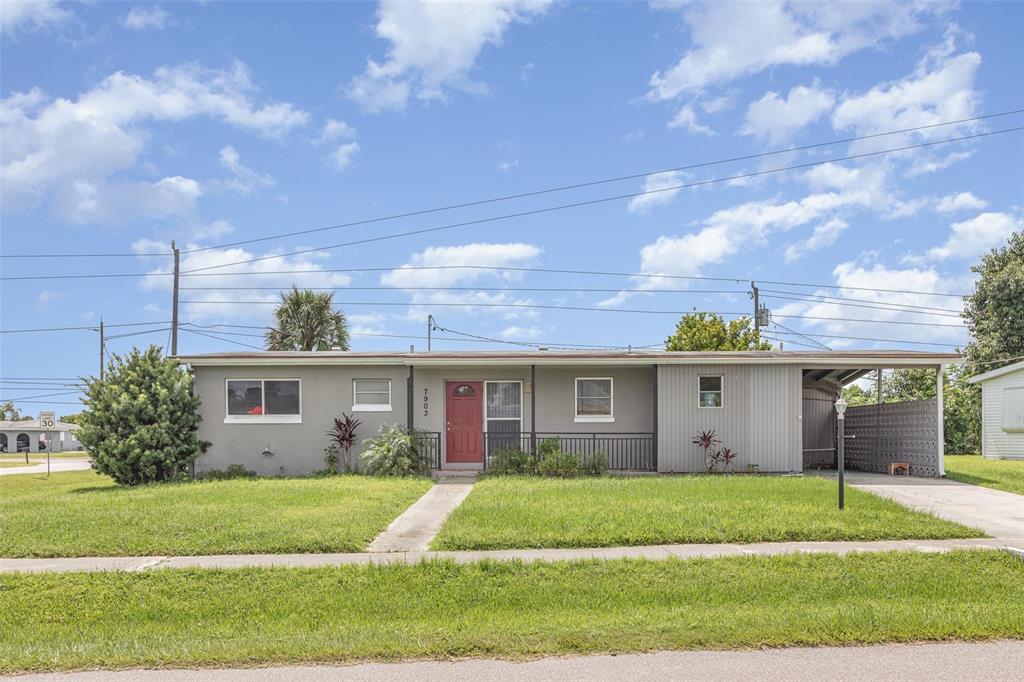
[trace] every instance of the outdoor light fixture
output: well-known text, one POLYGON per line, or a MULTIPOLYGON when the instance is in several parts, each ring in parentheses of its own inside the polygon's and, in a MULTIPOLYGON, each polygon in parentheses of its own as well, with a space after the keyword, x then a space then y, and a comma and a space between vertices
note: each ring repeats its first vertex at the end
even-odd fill
POLYGON ((272 456, 273 456, 274 453, 270 450, 270 446, 269 443, 263 451, 262 450, 262 455, 267 457, 272 456))
POLYGON ((844 433, 844 416, 848 403, 841 397, 835 401, 835 407, 837 414, 837 441, 838 495, 838 505, 840 510, 844 509, 844 442, 845 438, 844 433))

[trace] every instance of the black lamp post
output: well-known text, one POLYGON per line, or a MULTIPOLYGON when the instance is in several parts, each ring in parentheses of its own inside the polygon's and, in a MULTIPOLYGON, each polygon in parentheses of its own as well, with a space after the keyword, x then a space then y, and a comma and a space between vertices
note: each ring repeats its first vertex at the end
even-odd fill
POLYGON ((846 401, 840 397, 835 403, 837 415, 838 443, 838 504, 840 510, 844 509, 844 420, 844 414, 848 405, 846 401))

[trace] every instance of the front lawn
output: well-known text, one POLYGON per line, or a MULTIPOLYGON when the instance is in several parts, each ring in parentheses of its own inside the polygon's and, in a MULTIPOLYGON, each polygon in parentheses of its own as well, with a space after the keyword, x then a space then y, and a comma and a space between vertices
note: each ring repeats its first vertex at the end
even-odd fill
POLYGON ((32 474, 0 477, 0 557, 179 555, 261 553, 348 552, 362 551, 374 537, 432 485, 425 479, 383 479, 355 476, 308 479, 245 479, 141 486, 134 488, 121 487, 89 470, 46 475, 32 474))
POLYGON ((1024 631, 1024 563, 1006 552, 980 550, 937 555, 911 552, 648 561, 630 560, 546 563, 486 562, 459 565, 440 561, 408 565, 354 566, 306 569, 162 570, 141 573, 0 574, 0 672, 105 667, 215 666, 479 656, 519 658, 552 655, 680 649, 709 649, 1020 637, 1024 631))
POLYGON ((1024 461, 1018 460, 987 460, 978 455, 946 455, 944 459, 947 477, 958 481, 1024 495, 1024 461))
POLYGON ((464 503, 452 513, 433 543, 433 549, 458 550, 655 545, 659 544, 839 540, 926 539, 977 537, 982 533, 855 489, 846 488, 846 511, 839 512, 836 505, 837 483, 816 477, 693 475, 685 476, 606 477, 562 480, 527 477, 488 478, 478 482, 464 503))

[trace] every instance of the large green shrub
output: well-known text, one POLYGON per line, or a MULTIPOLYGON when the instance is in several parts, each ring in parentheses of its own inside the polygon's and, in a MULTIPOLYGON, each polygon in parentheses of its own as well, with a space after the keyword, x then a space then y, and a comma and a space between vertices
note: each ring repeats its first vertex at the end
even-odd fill
POLYGON ((409 433, 405 427, 397 424, 385 425, 380 428, 377 436, 367 439, 362 457, 365 472, 371 475, 382 476, 409 476, 424 473, 424 468, 419 456, 415 436, 409 433))
POLYGON ((147 351, 133 350, 126 356, 114 355, 104 381, 87 377, 79 440, 89 452, 93 468, 124 486, 181 479, 187 477, 191 463, 211 445, 197 438, 199 398, 192 394, 192 377, 174 361, 163 357, 159 347, 151 346, 147 351))
POLYGON ((538 471, 541 475, 546 476, 567 478, 575 476, 579 474, 579 460, 574 454, 567 452, 560 451, 548 452, 541 455, 538 465, 538 471))

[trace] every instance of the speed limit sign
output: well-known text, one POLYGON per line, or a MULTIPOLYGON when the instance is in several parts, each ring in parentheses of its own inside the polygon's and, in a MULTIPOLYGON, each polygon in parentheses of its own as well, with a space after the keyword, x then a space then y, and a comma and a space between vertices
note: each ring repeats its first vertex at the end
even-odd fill
POLYGON ((45 430, 54 429, 56 421, 55 416, 55 412, 49 411, 47 412, 40 412, 39 421, 40 428, 45 430))

